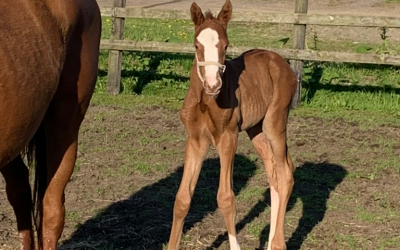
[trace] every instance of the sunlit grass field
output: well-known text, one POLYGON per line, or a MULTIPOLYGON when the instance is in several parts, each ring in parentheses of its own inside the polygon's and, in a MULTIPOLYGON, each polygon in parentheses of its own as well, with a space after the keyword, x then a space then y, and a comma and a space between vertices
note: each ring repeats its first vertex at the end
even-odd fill
MULTIPOLYGON (((400 116, 400 67, 392 66, 338 63, 305 62, 302 91, 302 106, 325 111, 342 110, 364 110, 389 113, 396 116, 400 116)), ((193 55, 164 53, 134 52, 124 52, 122 69, 121 94, 129 95, 152 96, 164 102, 174 103, 178 108, 185 94, 189 84, 189 74, 193 61, 193 55)), ((124 35, 126 40, 145 41, 192 43, 193 39, 194 27, 190 20, 131 19, 126 19, 124 35)), ((228 28, 228 35, 230 39, 230 46, 244 46, 268 48, 290 48, 292 42, 290 25, 279 25, 255 23, 251 24, 232 22, 228 28)), ((390 30, 385 30, 387 38, 377 43, 355 43, 351 41, 324 40, 319 38, 317 33, 311 32, 307 36, 307 48, 311 49, 365 53, 388 53, 397 55, 400 49, 390 39, 390 30)), ((98 83, 95 91, 101 93, 106 92, 108 60, 108 51, 101 51, 98 83)), ((109 39, 112 22, 110 18, 103 18, 103 39, 109 39)), ((375 29, 376 37, 382 35, 382 30, 375 29)))

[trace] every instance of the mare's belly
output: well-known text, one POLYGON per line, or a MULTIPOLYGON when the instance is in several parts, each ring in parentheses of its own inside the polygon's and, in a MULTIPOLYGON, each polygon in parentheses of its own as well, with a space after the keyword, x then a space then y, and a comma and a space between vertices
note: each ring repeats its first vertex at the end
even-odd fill
POLYGON ((7 4, 4 0, 0 5, 5 14, 0 16, 0 24, 4 28, 0 37, 0 168, 9 161, 16 157, 33 136, 41 122, 57 89, 63 55, 64 48, 57 25, 50 15, 43 14, 44 9, 39 5, 29 4, 18 0, 19 4, 7 4))

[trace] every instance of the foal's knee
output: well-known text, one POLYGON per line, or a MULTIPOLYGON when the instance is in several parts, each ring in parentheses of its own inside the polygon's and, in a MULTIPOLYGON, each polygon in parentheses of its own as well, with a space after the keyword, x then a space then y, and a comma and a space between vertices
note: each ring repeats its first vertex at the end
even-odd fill
POLYGON ((178 192, 175 199, 174 208, 174 216, 178 218, 178 219, 181 218, 183 219, 187 214, 189 210, 191 202, 191 198, 190 194, 186 194, 182 192, 178 192))
POLYGON ((228 191, 230 192, 224 192, 218 191, 217 197, 217 201, 219 209, 223 212, 228 211, 230 211, 235 208, 235 198, 234 194, 232 190, 228 191))

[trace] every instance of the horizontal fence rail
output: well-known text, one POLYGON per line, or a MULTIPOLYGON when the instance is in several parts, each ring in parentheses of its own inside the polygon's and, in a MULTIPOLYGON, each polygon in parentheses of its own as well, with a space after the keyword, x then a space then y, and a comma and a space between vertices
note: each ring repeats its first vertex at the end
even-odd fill
MULTIPOLYGON (((245 12, 236 12, 232 20, 240 22, 253 22, 291 24, 322 25, 327 26, 377 27, 383 27, 400 28, 400 18, 390 17, 376 17, 356 16, 334 15, 287 14, 261 13, 245 12)), ((346 52, 318 51, 310 50, 274 49, 270 49, 280 54, 287 59, 322 61, 375 64, 396 65, 400 65, 400 56, 369 54, 365 54, 346 52)), ((156 52, 189 53, 194 53, 193 44, 186 44, 159 42, 145 42, 122 40, 113 40, 109 39, 101 41, 100 49, 105 50, 149 51, 156 52)), ((187 12, 175 10, 143 9, 139 8, 102 8, 101 12, 103 16, 126 18, 135 18, 190 19, 190 14, 187 12)), ((245 51, 255 47, 238 46, 240 47, 229 47, 228 55, 233 56, 238 55, 245 51)))
MULTIPOLYGON (((380 55, 376 54, 363 54, 347 52, 328 51, 308 50, 282 49, 268 49, 279 54, 283 57, 290 60, 322 61, 354 63, 394 65, 400 65, 400 56, 393 56, 384 54, 380 55)), ((160 52, 181 53, 192 54, 195 52, 193 44, 181 43, 148 42, 123 40, 102 40, 100 47, 100 49, 105 50, 137 51, 160 52)), ((227 56, 237 56, 246 51, 252 49, 257 49, 257 47, 235 46, 237 47, 229 47, 227 51, 227 56)))
MULTIPOLYGON (((400 56, 385 54, 364 54, 348 52, 309 50, 304 49, 305 26, 309 25, 330 26, 371 27, 400 28, 400 17, 367 16, 307 14, 308 0, 296 0, 296 12, 291 14, 283 13, 235 12, 232 18, 233 22, 288 24, 294 24, 294 41, 293 49, 282 49, 260 48, 261 49, 268 49, 276 52, 286 59, 291 60, 291 64, 297 74, 299 83, 301 83, 302 61, 323 61, 388 65, 400 66, 400 56), (297 66, 300 62, 301 66, 297 66)), ((114 51, 142 51, 155 52, 182 53, 191 54, 195 51, 192 44, 124 40, 122 35, 123 31, 123 26, 121 31, 121 36, 114 34, 111 39, 105 39, 101 40, 100 49, 114 51)), ((189 11, 134 8, 125 8, 125 0, 114 0, 114 7, 108 8, 101 8, 101 13, 103 17, 109 17, 113 18, 113 23, 123 22, 126 18, 172 19, 191 20, 189 11)), ((227 55, 233 57, 256 47, 237 46, 228 48, 227 55)), ((118 94, 120 83, 116 82, 108 81, 110 93, 118 94)), ((109 72, 109 75, 114 76, 114 79, 119 79, 120 72, 109 72)), ((115 60, 115 65, 121 64, 122 52, 115 60)), ((297 97, 301 94, 299 88, 297 97)))

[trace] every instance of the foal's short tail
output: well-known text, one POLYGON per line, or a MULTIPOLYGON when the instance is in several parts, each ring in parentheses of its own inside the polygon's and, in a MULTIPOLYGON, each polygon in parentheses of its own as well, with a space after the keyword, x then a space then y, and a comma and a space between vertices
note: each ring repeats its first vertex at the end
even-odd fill
POLYGON ((47 186, 47 155, 46 136, 44 126, 45 125, 41 124, 38 129, 33 138, 30 142, 26 153, 30 172, 31 171, 35 171, 34 181, 33 196, 33 202, 32 213, 33 215, 35 228, 37 232, 37 244, 39 250, 43 249, 42 234, 42 217, 43 213, 42 208, 42 203, 47 186))

